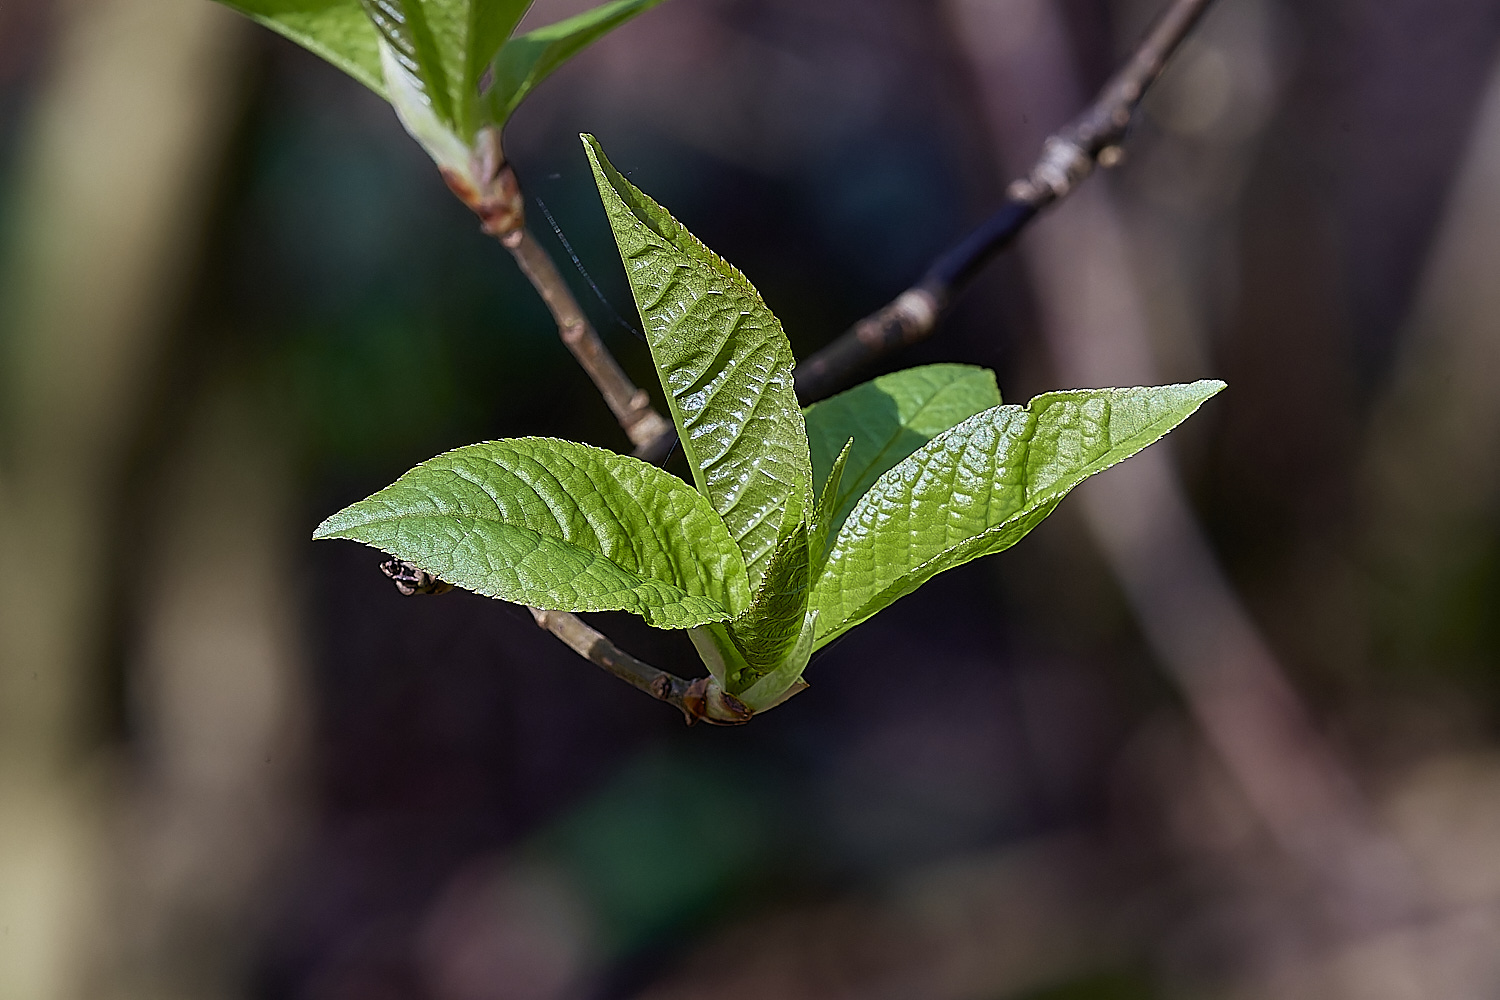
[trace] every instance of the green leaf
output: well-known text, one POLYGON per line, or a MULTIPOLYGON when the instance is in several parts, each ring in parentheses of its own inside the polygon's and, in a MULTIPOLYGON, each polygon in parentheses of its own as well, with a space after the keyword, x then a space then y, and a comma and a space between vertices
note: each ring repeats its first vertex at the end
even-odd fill
POLYGON ((348 538, 376 546, 448 582, 488 596, 552 610, 581 611, 623 610, 636 613, 658 628, 687 628, 728 619, 748 606, 751 597, 740 552, 707 502, 679 479, 646 463, 585 445, 546 438, 523 438, 462 447, 417 466, 385 489, 329 518, 315 532, 314 538, 348 538))
POLYGON ((883 376, 810 406, 804 411, 815 483, 824 485, 835 457, 852 437, 853 441, 840 487, 836 489, 827 537, 834 538, 855 504, 881 475, 939 434, 975 414, 1002 403, 993 371, 960 364, 936 364, 913 368, 883 376))
POLYGON ((492 78, 485 96, 491 120, 502 124, 536 85, 578 52, 615 28, 662 1, 660 0, 615 0, 574 16, 514 38, 505 43, 492 63, 492 78))
POLYGON ((379 36, 365 13, 360 0, 220 0, 225 4, 288 38, 340 68, 382 96, 386 94, 378 46, 379 36))
POLYGON ((780 666, 795 645, 802 628, 810 596, 809 532, 806 522, 799 522, 794 529, 785 533, 775 549, 764 577, 750 605, 731 622, 730 632, 748 667, 737 676, 730 675, 726 689, 732 694, 738 694, 780 666))
POLYGON ((811 576, 813 580, 819 576, 826 561, 828 544, 835 535, 843 520, 837 514, 843 478, 849 457, 854 447, 854 440, 851 436, 842 448, 823 482, 814 513, 809 545, 811 560, 811 576))
MULTIPOLYGON (((479 127, 485 123, 480 92, 481 75, 509 37, 530 4, 530 0, 361 0, 369 18, 415 89, 425 96, 435 117, 462 141, 470 143, 479 127)), ((388 65, 386 80, 393 85, 388 65)))
POLYGON ((773 552, 784 517, 796 524, 810 505, 811 470, 805 427, 793 386, 794 357, 780 324, 748 280, 694 237, 679 222, 615 171, 591 136, 583 138, 669 404, 696 485, 719 512, 744 555, 752 587, 758 586, 773 552))
POLYGON ((939 572, 1013 545, 1050 512, 1067 492, 1087 477, 1112 466, 1159 439, 1225 386, 1221 381, 1150 388, 1079 390, 1038 395, 1027 407, 998 406, 976 415, 936 438, 884 474, 858 502, 838 536, 814 591, 813 607, 819 611, 817 644, 824 644, 916 588, 939 572))

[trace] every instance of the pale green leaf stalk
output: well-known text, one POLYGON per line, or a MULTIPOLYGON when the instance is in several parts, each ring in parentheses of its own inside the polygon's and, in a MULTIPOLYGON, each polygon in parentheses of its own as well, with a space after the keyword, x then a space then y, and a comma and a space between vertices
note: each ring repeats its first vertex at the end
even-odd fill
POLYGON ((696 487, 635 459, 546 438, 491 442, 442 455, 323 523, 315 536, 351 538, 377 546, 445 581, 503 599, 556 611, 628 610, 663 628, 686 629, 710 672, 709 690, 732 696, 753 712, 767 711, 806 686, 802 675, 814 651, 945 570, 1010 547, 1046 517, 1076 484, 1154 443, 1224 387, 1216 380, 1150 388, 1074 390, 1040 395, 1025 407, 1002 405, 992 372, 963 365, 933 365, 885 376, 802 411, 793 396, 791 350, 780 325, 749 281, 614 170, 592 139, 584 141, 696 487))

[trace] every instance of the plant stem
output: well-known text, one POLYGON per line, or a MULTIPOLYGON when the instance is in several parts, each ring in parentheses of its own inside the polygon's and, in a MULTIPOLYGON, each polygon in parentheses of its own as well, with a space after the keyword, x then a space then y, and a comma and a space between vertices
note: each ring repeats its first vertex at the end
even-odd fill
MULTIPOLYGON (((931 265, 921 280, 797 367, 798 396, 807 403, 843 387, 876 358, 929 337, 954 296, 1001 250, 1008 246, 1043 207, 1064 197, 1099 164, 1108 168, 1120 162, 1119 145, 1144 94, 1212 0, 1175 0, 1088 109, 1045 142, 1042 155, 1026 177, 1011 184, 1001 208, 931 265)), ((524 226, 500 237, 553 313, 563 340, 588 373, 636 445, 635 456, 651 463, 664 462, 677 442, 675 428, 651 408, 645 393, 630 383, 586 319, 552 261, 524 226)), ((723 724, 746 721, 731 707, 709 708, 701 693, 695 698, 689 691, 704 681, 688 682, 630 656, 571 613, 531 609, 538 623, 588 660, 634 686, 682 710, 690 723, 700 718, 723 724)))
POLYGON ((557 325, 561 339, 591 379, 631 441, 639 450, 672 430, 670 423, 653 409, 647 392, 634 385, 592 327, 550 256, 524 225, 500 237, 500 241, 512 254, 521 270, 546 304, 557 325))
POLYGON ((751 713, 735 699, 711 688, 709 677, 691 682, 646 663, 618 648, 612 641, 571 613, 530 608, 537 625, 550 632, 582 657, 642 691, 679 709, 690 725, 700 720, 723 725, 739 724, 749 720, 751 713))
POLYGON ((881 309, 799 364, 796 375, 799 398, 809 403, 847 386, 864 369, 886 354, 928 338, 953 299, 993 257, 1008 246, 1043 208, 1068 196, 1097 166, 1112 167, 1121 162, 1121 142, 1144 95, 1212 0, 1174 0, 1121 68, 1084 112, 1046 140, 1040 156, 1026 176, 1010 184, 1001 208, 934 262, 920 280, 881 309))

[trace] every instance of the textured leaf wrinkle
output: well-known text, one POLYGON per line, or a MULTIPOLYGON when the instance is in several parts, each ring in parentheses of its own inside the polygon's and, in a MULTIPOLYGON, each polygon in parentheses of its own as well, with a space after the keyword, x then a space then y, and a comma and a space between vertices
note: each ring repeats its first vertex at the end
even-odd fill
POLYGON ((792 394, 792 353, 779 323, 750 283, 614 170, 590 138, 584 141, 697 489, 644 462, 581 445, 541 438, 473 445, 422 464, 385 490, 325 521, 317 537, 351 537, 383 548, 429 574, 492 596, 557 611, 629 610, 662 628, 686 628, 713 676, 692 685, 707 705, 718 695, 735 721, 774 706, 805 686, 801 676, 813 652, 944 570, 1011 546, 1044 519, 1076 484, 1156 441, 1224 386, 1218 382, 1130 389, 1076 390, 1039 395, 1024 407, 1001 405, 992 372, 955 365, 929 366, 881 378, 803 411, 792 394))
POLYGON ((752 590, 759 585, 777 543, 784 514, 795 523, 810 507, 811 467, 805 426, 793 387, 794 359, 781 325, 750 282, 617 171, 590 136, 583 138, 655 362, 695 483, 721 515, 745 557, 752 590))

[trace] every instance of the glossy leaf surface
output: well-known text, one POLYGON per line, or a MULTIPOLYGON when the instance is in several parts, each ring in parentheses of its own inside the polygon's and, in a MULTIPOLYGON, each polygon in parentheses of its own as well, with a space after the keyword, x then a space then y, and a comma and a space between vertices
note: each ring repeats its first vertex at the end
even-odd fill
POLYGON ((746 278, 700 242, 660 206, 633 186, 611 166, 591 136, 583 139, 696 487, 713 503, 743 553, 752 586, 757 588, 775 547, 784 515, 794 524, 810 506, 811 469, 804 420, 793 387, 794 358, 781 325, 746 278))
POLYGON ((452 451, 415 467, 389 487, 331 517, 318 528, 314 538, 348 538, 374 545, 448 582, 492 597, 553 610, 578 611, 626 610, 661 628, 685 628, 728 619, 749 605, 750 596, 740 553, 706 500, 676 477, 645 463, 585 445, 545 438, 523 438, 472 445, 452 451))
POLYGON ((825 567, 814 588, 813 607, 820 612, 816 638, 820 646, 913 590, 939 572, 1011 546, 1043 519, 1072 487, 1156 441, 1224 387, 1221 381, 1149 388, 1080 390, 1039 395, 1026 407, 1000 406, 981 412, 937 437, 885 473, 858 502, 835 541, 825 567))
POLYGON ((830 539, 835 536, 856 503, 881 475, 941 433, 973 415, 1002 403, 993 371, 960 364, 934 364, 887 374, 806 408, 805 415, 814 480, 821 492, 836 458, 851 438, 853 442, 841 480, 833 498, 828 530, 830 539))

